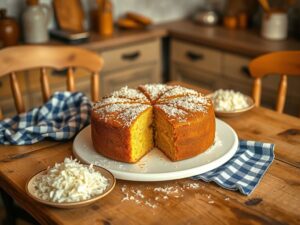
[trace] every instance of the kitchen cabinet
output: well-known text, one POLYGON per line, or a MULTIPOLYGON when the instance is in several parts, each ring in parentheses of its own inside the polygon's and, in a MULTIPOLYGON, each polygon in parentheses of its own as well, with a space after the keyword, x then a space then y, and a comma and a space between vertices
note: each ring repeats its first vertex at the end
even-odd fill
MULTIPOLYGON (((248 65, 252 59, 252 58, 243 55, 235 54, 222 50, 213 48, 209 48, 205 46, 191 43, 186 41, 171 39, 171 53, 170 62, 171 80, 178 80, 209 89, 214 90, 222 88, 225 89, 233 89, 248 95, 252 96, 252 82, 253 82, 248 69, 248 65)), ((276 100, 280 76, 268 76, 262 79, 263 86, 262 93, 262 105, 270 108, 274 108, 276 100)), ((298 89, 300 86, 300 80, 295 77, 288 77, 288 84, 289 86, 287 96, 286 106, 284 111, 298 116, 300 105, 300 93, 298 89)))
POLYGON ((101 95, 103 96, 124 86, 135 87, 138 85, 148 83, 158 83, 162 81, 161 72, 161 46, 160 39, 154 39, 140 43, 137 43, 130 46, 122 47, 114 49, 103 51, 98 51, 103 58, 104 62, 103 72, 102 70, 100 78, 101 95))

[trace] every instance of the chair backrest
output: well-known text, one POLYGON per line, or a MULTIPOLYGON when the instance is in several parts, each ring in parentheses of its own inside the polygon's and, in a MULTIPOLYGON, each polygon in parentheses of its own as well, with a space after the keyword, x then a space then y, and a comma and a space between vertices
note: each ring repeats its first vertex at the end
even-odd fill
POLYGON ((300 76, 300 51, 280 51, 260 56, 256 58, 250 62, 249 67, 251 75, 254 79, 253 90, 253 97, 256 105, 259 106, 261 97, 261 78, 268 75, 273 74, 279 74, 281 77, 278 92, 276 107, 276 111, 282 113, 284 108, 286 98, 287 86, 287 76, 300 76))
MULTIPOLYGON (((83 68, 91 72, 91 95, 93 102, 99 99, 99 73, 102 68, 103 62, 102 58, 95 53, 78 47, 60 46, 18 46, 16 47, 12 47, 6 48, 0 51, 0 77, 7 75, 10 75, 10 82, 16 108, 18 113, 21 113, 25 111, 24 101, 21 92, 19 84, 16 76, 16 72, 21 71, 39 68, 41 71, 40 78, 43 101, 46 102, 50 96, 50 88, 46 68, 61 69, 67 68, 68 69, 66 81, 68 91, 75 91, 74 76, 73 68, 83 68)), ((0 120, 2 116, 1 109, 0 110, 0 120)))

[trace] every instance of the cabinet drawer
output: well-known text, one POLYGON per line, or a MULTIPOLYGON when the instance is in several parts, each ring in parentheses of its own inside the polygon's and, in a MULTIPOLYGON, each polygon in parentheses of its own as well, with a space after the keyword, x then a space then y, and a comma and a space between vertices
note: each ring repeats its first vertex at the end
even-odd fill
MULTIPOLYGON (((253 79, 250 74, 250 71, 248 70, 248 66, 251 60, 251 59, 237 55, 234 54, 224 53, 224 60, 223 69, 225 77, 246 83, 247 83, 252 86, 253 80, 253 79)), ((279 76, 267 76, 262 79, 263 87, 264 88, 266 88, 270 90, 277 90, 279 84, 279 80, 280 80, 279 76)))
POLYGON ((152 83, 160 82, 161 81, 156 79, 160 76, 155 75, 159 73, 159 66, 156 64, 151 64, 153 65, 141 66, 136 68, 124 70, 116 72, 103 73, 101 77, 101 92, 102 96, 108 94, 125 86, 132 87, 136 87, 141 84, 152 83))
POLYGON ((104 64, 103 71, 110 71, 120 69, 125 67, 134 66, 140 64, 160 61, 160 40, 153 40, 153 41, 142 43, 127 47, 123 47, 107 51, 101 52, 102 58, 103 56, 104 64))
POLYGON ((171 57, 172 61, 180 62, 190 66, 196 67, 201 69, 205 71, 216 73, 221 73, 221 66, 222 52, 220 51, 204 47, 183 42, 175 40, 172 40, 171 45, 171 57))
POLYGON ((172 76, 172 80, 177 80, 185 82, 193 85, 197 85, 203 88, 211 90, 215 89, 218 80, 218 76, 214 74, 208 73, 204 71, 197 69, 189 68, 191 67, 179 63, 173 62, 172 65, 172 72, 171 70, 172 76))

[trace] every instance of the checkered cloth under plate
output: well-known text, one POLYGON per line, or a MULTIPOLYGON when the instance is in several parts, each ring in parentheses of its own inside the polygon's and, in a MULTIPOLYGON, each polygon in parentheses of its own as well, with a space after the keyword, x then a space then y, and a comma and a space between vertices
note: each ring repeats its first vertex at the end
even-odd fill
POLYGON ((274 158, 274 144, 264 143, 252 141, 240 141, 238 149, 235 155, 228 162, 217 168, 211 171, 192 177, 194 179, 200 179, 207 182, 213 181, 222 187, 227 189, 234 190, 238 190, 245 195, 249 195, 256 187, 271 164, 274 158))
POLYGON ((35 143, 45 138, 49 138, 53 140, 66 140, 71 138, 86 125, 89 124, 90 118, 91 103, 86 96, 78 92, 73 93, 69 92, 55 92, 48 102, 40 107, 13 117, 14 118, 8 118, 0 121, 0 144, 7 144, 22 145, 35 143))

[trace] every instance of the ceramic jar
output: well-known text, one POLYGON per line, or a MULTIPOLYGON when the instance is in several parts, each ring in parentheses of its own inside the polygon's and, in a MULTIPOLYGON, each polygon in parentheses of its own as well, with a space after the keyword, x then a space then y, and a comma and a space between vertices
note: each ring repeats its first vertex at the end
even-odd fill
POLYGON ((0 9, 0 46, 4 46, 2 47, 17 45, 19 41, 19 27, 15 19, 7 17, 6 14, 6 10, 4 9, 0 9))
POLYGON ((50 9, 47 5, 42 4, 38 4, 38 0, 27 0, 27 5, 28 5, 22 16, 23 25, 24 29, 24 39, 26 43, 43 43, 48 41, 49 39, 48 29, 48 25, 50 21, 51 10, 50 9))
POLYGON ((262 37, 272 40, 282 40, 287 38, 288 32, 288 18, 286 13, 284 12, 272 12, 268 13, 263 15, 263 16, 261 32, 262 37))

